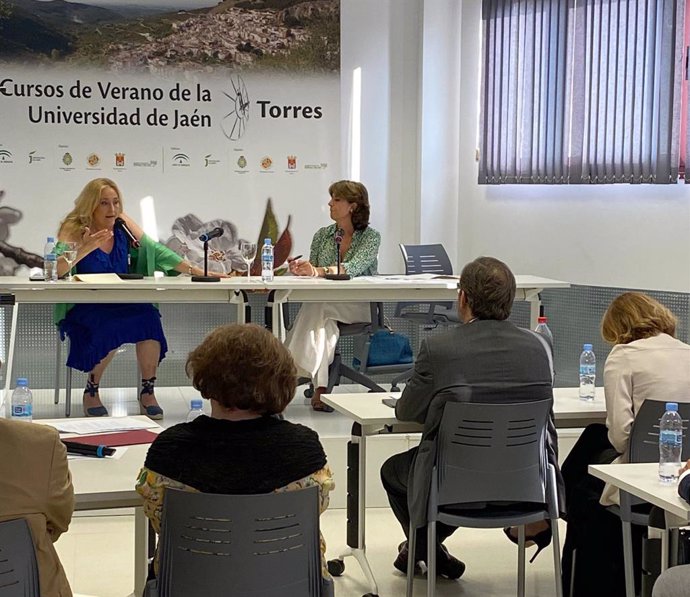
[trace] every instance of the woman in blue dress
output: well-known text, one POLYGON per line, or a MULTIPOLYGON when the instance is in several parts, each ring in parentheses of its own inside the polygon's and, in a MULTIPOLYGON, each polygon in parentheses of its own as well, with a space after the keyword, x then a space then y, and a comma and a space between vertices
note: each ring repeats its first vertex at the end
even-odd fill
MULTIPOLYGON (((62 335, 70 337, 70 351, 67 366, 89 373, 83 399, 85 416, 107 416, 108 412, 102 403, 99 394, 100 379, 119 347, 126 343, 135 343, 136 355, 142 377, 142 387, 139 399, 141 413, 153 419, 163 419, 163 411, 157 402, 154 391, 157 367, 168 349, 158 309, 150 304, 95 304, 56 305, 56 320, 62 335)), ((76 273, 127 273, 131 270, 146 275, 153 275, 154 271, 203 275, 201 270, 191 265, 171 250, 148 237, 138 225, 123 212, 122 197, 117 185, 111 179, 99 178, 88 182, 76 200, 74 208, 61 223, 58 235, 57 253, 61 255, 67 242, 77 242, 77 257, 73 265, 76 273), (140 247, 132 248, 124 231, 116 225, 116 218, 121 218, 140 243, 140 247)), ((63 259, 58 257, 58 276, 66 275, 69 264, 63 259)))

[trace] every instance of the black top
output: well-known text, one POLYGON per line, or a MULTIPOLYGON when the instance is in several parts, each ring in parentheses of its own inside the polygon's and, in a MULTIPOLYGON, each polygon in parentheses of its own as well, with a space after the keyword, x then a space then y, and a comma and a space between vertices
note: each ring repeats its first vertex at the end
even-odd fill
POLYGON ((690 502, 690 475, 686 475, 680 482, 678 488, 678 492, 681 497, 688 502, 690 502))
POLYGON ((244 421, 230 421, 201 415, 190 423, 181 423, 162 432, 152 444, 146 457, 145 466, 150 470, 190 486, 204 493, 245 494, 267 493, 319 471, 326 465, 326 457, 316 432, 304 426, 268 416, 244 421))

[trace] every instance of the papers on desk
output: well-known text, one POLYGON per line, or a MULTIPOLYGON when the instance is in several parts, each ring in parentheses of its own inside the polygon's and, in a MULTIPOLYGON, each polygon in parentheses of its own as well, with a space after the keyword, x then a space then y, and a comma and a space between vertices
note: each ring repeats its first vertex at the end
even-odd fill
POLYGON ((378 276, 373 279, 380 279, 400 281, 408 281, 431 280, 452 280, 459 281, 459 276, 449 275, 442 275, 425 273, 423 274, 411 274, 407 275, 403 274, 399 275, 388 275, 378 276))
POLYGON ((94 418, 90 420, 69 420, 61 421, 51 424, 55 428, 61 433, 69 433, 81 435, 145 429, 159 427, 154 421, 146 422, 128 417, 104 417, 102 418, 94 418))
POLYGON ((96 274, 76 274, 72 277, 75 280, 88 283, 102 283, 104 284, 119 283, 123 280, 115 273, 98 273, 96 274))

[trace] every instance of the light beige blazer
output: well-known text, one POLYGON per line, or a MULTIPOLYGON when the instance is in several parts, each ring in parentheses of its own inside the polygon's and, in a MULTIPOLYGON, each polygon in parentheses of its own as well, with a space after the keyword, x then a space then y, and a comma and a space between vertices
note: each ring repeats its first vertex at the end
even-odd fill
MULTIPOLYGON (((604 382, 607 416, 608 439, 620 455, 613 463, 627 463, 627 453, 630 434, 634 419, 642 404, 647 399, 670 402, 690 402, 690 346, 666 334, 660 334, 653 337, 614 346, 606 361, 604 369, 604 382)), ((606 484, 599 503, 606 506, 619 503, 619 492, 614 488, 606 484)), ((690 441, 688 437, 683 441, 690 441)))
POLYGON ((57 430, 43 425, 9 420, 0 418, 0 520, 23 518, 28 522, 34 542, 39 570, 41 597, 72 597, 71 589, 53 544, 63 532, 67 531, 74 507, 74 494, 64 445, 60 442, 57 430))

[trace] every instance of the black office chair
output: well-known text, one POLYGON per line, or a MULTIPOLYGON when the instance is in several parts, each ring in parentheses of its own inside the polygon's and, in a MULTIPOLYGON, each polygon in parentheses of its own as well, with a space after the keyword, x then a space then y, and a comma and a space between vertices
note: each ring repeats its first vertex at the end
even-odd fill
MULTIPOLYGON (((442 244, 409 245, 399 244, 404 261, 406 275, 428 274, 439 275, 453 275, 453 269, 449 257, 442 244)), ((456 302, 431 302, 427 303, 415 302, 398 303, 394 316, 415 322, 427 329, 432 329, 440 325, 456 325, 460 323, 456 302), (425 310, 420 310, 420 306, 425 306, 425 310)))
POLYGON ((322 577, 319 529, 319 505, 318 488, 314 486, 302 490, 252 495, 229 495, 189 492, 167 489, 164 502, 159 546, 160 560, 158 579, 147 584, 145 597, 188 597, 193 594, 208 597, 224 597, 230 594, 240 597, 333 597, 333 582, 322 577))
MULTIPOLYGON (((377 331, 387 329, 383 311, 383 302, 370 303, 371 322, 361 322, 346 324, 339 322, 340 338, 349 337, 354 337, 353 363, 353 367, 346 365, 343 361, 339 346, 336 347, 334 359, 329 368, 329 378, 326 393, 330 393, 343 377, 366 387, 372 392, 382 392, 386 390, 371 379, 368 375, 379 375, 392 374, 408 370, 411 365, 403 363, 372 366, 368 365, 370 344, 373 336, 377 331)), ((307 379, 301 379, 302 383, 309 383, 309 387, 304 392, 305 398, 312 398, 314 390, 313 384, 307 379)))
MULTIPOLYGON (((428 492, 427 521, 428 550, 427 597, 434 597, 436 578, 436 521, 453 526, 475 528, 498 528, 519 525, 518 580, 518 596, 525 597, 525 524, 547 519, 551 522, 556 596, 562 596, 557 494, 555 468, 548 461, 546 451, 547 423, 553 400, 542 400, 533 402, 491 403, 448 402, 445 406, 436 444, 436 454, 430 487, 418 487, 415 491, 428 492), (510 503, 510 511, 505 508, 505 503, 510 503), (487 505, 477 508, 478 503, 487 505)), ((415 554, 416 528, 411 524, 409 531, 409 554, 415 554)), ((407 597, 412 597, 414 566, 408 564, 407 597)))

